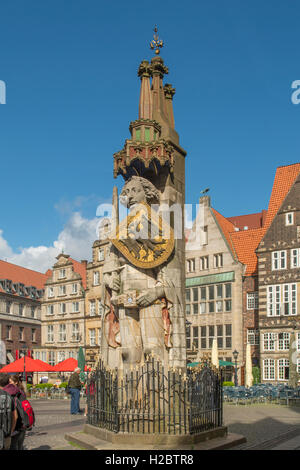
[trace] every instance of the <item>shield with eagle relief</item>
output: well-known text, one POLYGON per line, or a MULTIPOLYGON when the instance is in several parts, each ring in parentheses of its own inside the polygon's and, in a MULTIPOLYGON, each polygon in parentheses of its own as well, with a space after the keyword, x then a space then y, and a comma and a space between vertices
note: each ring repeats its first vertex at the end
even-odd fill
POLYGON ((145 203, 140 203, 135 206, 127 217, 121 222, 117 228, 115 237, 111 241, 113 245, 117 248, 130 263, 137 267, 148 269, 154 268, 167 261, 174 249, 174 231, 158 212, 145 203))

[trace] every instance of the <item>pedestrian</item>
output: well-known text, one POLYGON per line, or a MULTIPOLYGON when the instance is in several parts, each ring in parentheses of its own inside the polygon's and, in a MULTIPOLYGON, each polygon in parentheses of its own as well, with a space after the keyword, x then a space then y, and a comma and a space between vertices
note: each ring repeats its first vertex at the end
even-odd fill
POLYGON ((90 406, 93 406, 94 404, 95 389, 95 385, 94 381, 91 380, 94 369, 89 369, 87 378, 85 390, 86 396, 86 403, 84 413, 85 418, 88 414, 88 401, 90 402, 90 406))
POLYGON ((3 390, 5 386, 9 383, 9 374, 0 374, 0 450, 9 450, 11 444, 12 434, 14 433, 17 421, 17 411, 13 400, 9 393, 3 390))
MULTIPOLYGON (((21 401, 26 399, 26 394, 22 383, 20 380, 18 375, 8 376, 8 384, 4 386, 4 390, 11 396, 14 402, 16 406, 15 400, 16 398, 21 401)), ((10 450, 23 450, 24 441, 25 437, 26 430, 24 428, 22 418, 17 410, 17 420, 14 432, 12 433, 11 440, 10 450)))
POLYGON ((82 410, 80 410, 80 391, 82 386, 82 382, 80 380, 79 375, 81 371, 81 369, 77 367, 76 367, 69 380, 68 384, 69 390, 70 388, 71 402, 71 411, 70 409, 71 414, 78 414, 82 413, 82 410))

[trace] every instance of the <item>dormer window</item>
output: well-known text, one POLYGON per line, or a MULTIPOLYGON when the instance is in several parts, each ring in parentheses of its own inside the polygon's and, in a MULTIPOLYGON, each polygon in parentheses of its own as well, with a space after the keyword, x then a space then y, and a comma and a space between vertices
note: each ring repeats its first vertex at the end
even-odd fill
POLYGON ((295 224, 294 223, 294 213, 292 212, 290 212, 285 214, 285 224, 286 226, 291 225, 295 224))
POLYGON ((59 279, 62 279, 66 277, 66 269, 60 269, 59 272, 59 279))

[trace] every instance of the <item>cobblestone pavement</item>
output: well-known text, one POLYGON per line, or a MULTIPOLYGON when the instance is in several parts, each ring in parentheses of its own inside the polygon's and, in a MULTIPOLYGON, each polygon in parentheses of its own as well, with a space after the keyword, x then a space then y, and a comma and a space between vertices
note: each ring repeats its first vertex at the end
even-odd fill
POLYGON ((266 404, 240 405, 224 404, 224 424, 228 426, 228 431, 246 436, 247 441, 246 443, 236 447, 232 450, 252 449, 253 450, 269 450, 277 448, 277 446, 282 444, 282 448, 289 446, 284 444, 290 442, 293 438, 293 450, 300 446, 300 406, 288 407, 284 405, 266 404))
MULTIPOLYGON (((64 438, 65 433, 80 431, 87 419, 82 415, 70 415, 70 400, 38 399, 29 399, 35 412, 36 419, 36 423, 32 431, 27 432, 25 440, 25 448, 28 450, 78 450, 78 448, 70 445, 68 443, 64 438)), ((85 400, 81 399, 80 404, 81 409, 84 409, 85 404, 85 400)))
MULTIPOLYGON (((247 442, 233 449, 239 450, 246 449, 260 449, 291 448, 295 449, 300 446, 300 407, 289 407, 282 405, 257 404, 253 405, 238 405, 224 404, 224 424, 228 426, 229 432, 241 434, 247 438, 247 442)), ((70 415, 70 400, 45 400, 31 399, 36 416, 36 424, 32 431, 27 433, 25 444, 26 449, 31 450, 80 450, 70 444, 64 439, 65 433, 81 431, 86 419, 83 415, 70 415)), ((81 398, 80 408, 84 409, 85 401, 81 398)))

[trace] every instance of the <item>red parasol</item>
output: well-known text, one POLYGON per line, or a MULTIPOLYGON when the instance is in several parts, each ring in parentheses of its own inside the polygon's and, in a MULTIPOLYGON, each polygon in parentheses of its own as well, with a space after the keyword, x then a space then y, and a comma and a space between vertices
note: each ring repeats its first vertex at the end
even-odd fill
MULTIPOLYGON (((35 360, 27 356, 25 356, 25 369, 26 373, 33 372, 44 372, 48 371, 50 372, 54 371, 54 367, 40 360, 35 360)), ((24 372, 24 357, 23 357, 5 366, 1 369, 0 368, 0 373, 24 372)))
MULTIPOLYGON (((78 367, 78 361, 72 357, 61 362, 54 366, 53 365, 53 370, 59 372, 73 372, 76 367, 78 367)), ((85 370, 87 370, 87 368, 85 365, 85 370)))

